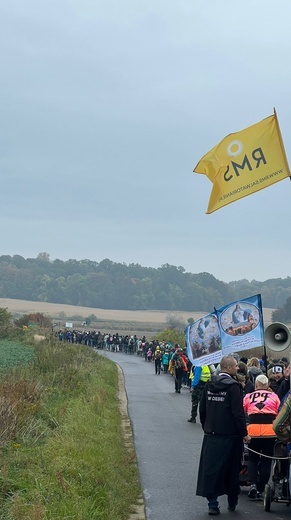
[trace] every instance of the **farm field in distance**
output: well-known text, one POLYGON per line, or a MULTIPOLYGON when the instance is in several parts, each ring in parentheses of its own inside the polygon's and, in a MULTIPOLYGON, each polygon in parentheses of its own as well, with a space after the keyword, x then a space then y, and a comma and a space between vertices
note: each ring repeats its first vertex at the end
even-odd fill
POLYGON ((157 333, 167 328, 167 317, 170 315, 176 315, 187 326, 187 319, 191 317, 195 320, 202 316, 200 312, 194 313, 177 311, 136 311, 105 309, 59 304, 52 303, 0 298, 0 307, 5 308, 11 313, 14 318, 18 318, 24 314, 41 313, 50 318, 53 322, 57 323, 56 329, 64 329, 67 322, 73 322, 73 327, 79 330, 83 328, 82 322, 91 315, 96 316, 96 320, 92 320, 90 324, 86 329, 94 330, 98 330, 103 333, 135 334, 139 337, 145 335, 149 340, 157 333))
POLYGON ((168 310, 162 311, 153 311, 142 310, 138 311, 122 310, 104 309, 88 307, 84 307, 62 304, 11 299, 0 298, 0 308, 7 308, 11 314, 27 314, 39 312, 44 314, 49 317, 55 317, 63 312, 68 317, 78 315, 85 318, 93 313, 98 319, 106 321, 131 321, 153 323, 166 323, 166 317, 170 314, 174 314, 184 319, 187 324, 188 317, 193 317, 194 320, 204 315, 205 313, 185 311, 172 311, 168 310))
MULTIPOLYGON (((167 310, 137 311, 105 309, 86 307, 82 307, 70 305, 12 299, 0 298, 0 308, 6 308, 13 316, 18 315, 34 313, 41 313, 57 321, 59 316, 64 320, 64 314, 68 322, 71 316, 79 316, 85 318, 92 314, 96 316, 97 320, 101 322, 128 323, 144 324, 163 325, 163 328, 166 328, 168 315, 174 315, 184 320, 186 325, 189 318, 196 320, 208 313, 202 312, 181 311, 167 310)), ((274 309, 264 308, 263 311, 265 327, 271 323, 271 314, 274 309)))

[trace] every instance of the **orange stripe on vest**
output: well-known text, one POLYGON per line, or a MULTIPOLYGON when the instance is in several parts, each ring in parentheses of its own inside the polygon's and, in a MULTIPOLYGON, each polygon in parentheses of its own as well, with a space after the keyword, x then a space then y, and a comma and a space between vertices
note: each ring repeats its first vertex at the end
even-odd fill
POLYGON ((248 434, 252 437, 267 437, 271 436, 276 437, 276 435, 273 429, 272 424, 249 424, 247 428, 248 432, 248 434))

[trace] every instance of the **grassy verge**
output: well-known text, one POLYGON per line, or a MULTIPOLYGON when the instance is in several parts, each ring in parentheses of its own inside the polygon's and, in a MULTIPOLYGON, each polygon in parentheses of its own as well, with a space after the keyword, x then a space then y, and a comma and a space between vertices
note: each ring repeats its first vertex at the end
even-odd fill
POLYGON ((118 387, 118 373, 115 364, 93 352, 90 348, 64 344, 58 345, 43 343, 35 347, 35 359, 30 365, 14 368, 0 377, 0 453, 1 457, 0 488, 0 520, 59 520, 63 519, 90 520, 128 520, 132 505, 136 503, 141 491, 135 458, 129 455, 122 436, 120 411, 117 397, 118 387))

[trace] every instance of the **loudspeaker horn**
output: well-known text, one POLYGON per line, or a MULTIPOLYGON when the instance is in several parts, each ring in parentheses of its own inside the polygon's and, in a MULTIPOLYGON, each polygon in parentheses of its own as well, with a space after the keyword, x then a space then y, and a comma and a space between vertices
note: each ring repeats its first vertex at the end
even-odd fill
POLYGON ((285 350, 291 346, 291 335, 290 331, 288 327, 282 323, 277 322, 268 326, 265 330, 265 335, 264 333, 265 341, 265 346, 271 350, 275 352, 280 352, 285 350))

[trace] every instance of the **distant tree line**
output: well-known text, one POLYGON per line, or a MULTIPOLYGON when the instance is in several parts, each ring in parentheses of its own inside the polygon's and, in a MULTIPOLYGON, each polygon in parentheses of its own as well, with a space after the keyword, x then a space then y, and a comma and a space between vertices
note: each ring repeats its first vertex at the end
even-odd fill
POLYGON ((73 259, 63 261, 58 259, 51 261, 49 253, 41 253, 35 258, 24 258, 19 255, 0 255, 0 297, 57 303, 108 309, 141 310, 171 310, 212 312, 214 306, 217 308, 230 302, 260 293, 262 297, 263 306, 277 309, 283 306, 291 295, 291 277, 268 280, 264 282, 244 279, 227 283, 219 280, 209 273, 204 272, 197 274, 186 272, 184 268, 166 264, 158 268, 144 267, 138 264, 117 263, 107 259, 97 262, 86 259, 78 261, 73 259))
POLYGON ((277 309, 272 312, 272 321, 275 322, 281 322, 286 324, 291 322, 291 297, 289 297, 283 306, 277 309))

